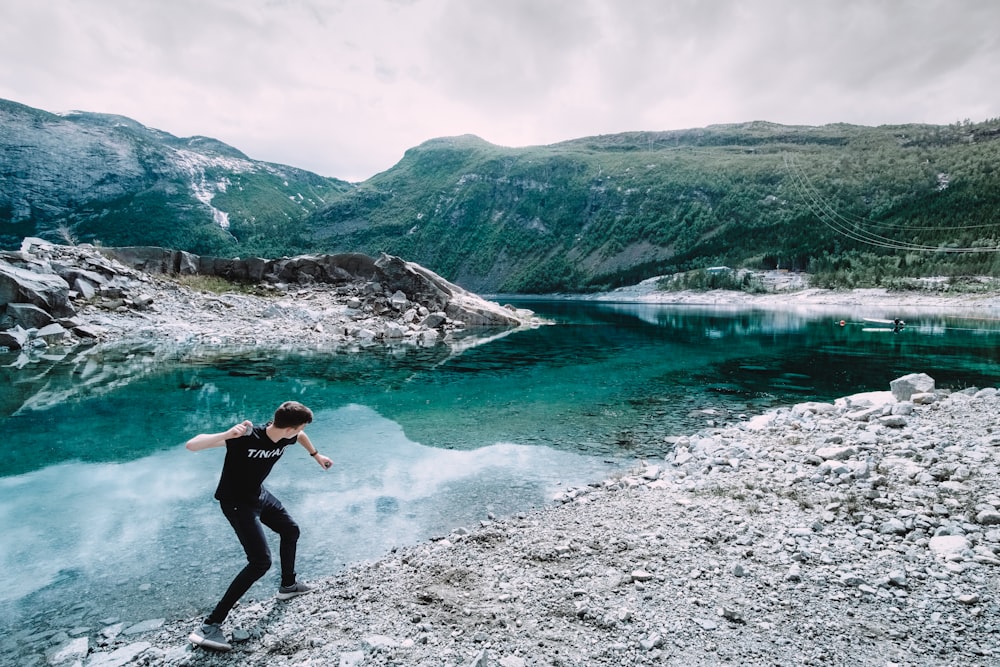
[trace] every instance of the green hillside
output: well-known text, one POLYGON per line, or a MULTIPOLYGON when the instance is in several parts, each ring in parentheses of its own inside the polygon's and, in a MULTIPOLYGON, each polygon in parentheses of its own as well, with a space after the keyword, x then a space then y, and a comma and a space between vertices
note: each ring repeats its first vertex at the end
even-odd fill
POLYGON ((388 252, 416 261, 468 287, 482 291, 539 292, 591 290, 629 284, 653 275, 715 265, 808 270, 829 281, 881 284, 899 276, 996 274, 1000 219, 1000 118, 980 124, 792 127, 760 122, 672 132, 639 132, 579 139, 549 146, 515 149, 498 147, 471 136, 436 139, 409 150, 399 164, 346 193, 310 218, 313 245, 328 251, 388 252))
POLYGON ((348 183, 287 166, 253 160, 234 148, 208 137, 179 138, 121 116, 81 112, 58 115, 0 99, 0 247, 17 247, 24 236, 39 236, 58 242, 89 242, 110 245, 156 245, 215 255, 277 254, 299 252, 309 244, 303 236, 305 217, 353 186, 348 183))

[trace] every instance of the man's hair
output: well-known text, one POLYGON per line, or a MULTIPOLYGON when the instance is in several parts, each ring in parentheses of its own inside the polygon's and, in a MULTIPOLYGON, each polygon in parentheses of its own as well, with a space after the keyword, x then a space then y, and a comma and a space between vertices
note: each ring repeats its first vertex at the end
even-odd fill
POLYGON ((276 428, 291 428, 305 425, 311 423, 313 419, 313 414, 311 410, 299 402, 293 401, 286 401, 280 405, 274 413, 273 424, 276 428))

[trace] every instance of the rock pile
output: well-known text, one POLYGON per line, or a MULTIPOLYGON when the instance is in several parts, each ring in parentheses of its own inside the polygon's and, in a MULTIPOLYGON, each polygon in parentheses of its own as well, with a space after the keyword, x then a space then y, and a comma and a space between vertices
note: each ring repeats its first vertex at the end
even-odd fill
POLYGON ((611 480, 561 492, 553 507, 505 518, 484 516, 481 523, 416 546, 398 549, 378 562, 356 566, 320 582, 317 592, 291 601, 249 601, 236 609, 225 627, 236 643, 232 654, 212 654, 188 646, 185 637, 199 618, 155 620, 147 630, 123 636, 123 623, 71 639, 67 633, 47 637, 51 664, 181 666, 193 665, 440 666, 481 667, 667 665, 776 665, 983 666, 1000 664, 1000 430, 995 429, 1000 397, 996 388, 943 391, 928 376, 912 375, 893 382, 890 391, 856 395, 830 403, 805 403, 735 424, 706 430, 663 443, 663 455, 611 480))
POLYGON ((420 266, 388 255, 375 259, 359 254, 302 256, 277 260, 211 258, 151 247, 99 249, 89 245, 62 246, 27 238, 19 252, 0 252, 0 349, 34 350, 98 340, 144 339, 243 344, 274 344, 291 343, 329 346, 399 341, 430 344, 447 335, 472 328, 493 327, 513 328, 535 322, 530 312, 507 307, 480 298, 420 266), (248 293, 207 294, 188 288, 169 277, 190 275, 215 276, 255 288, 248 293))

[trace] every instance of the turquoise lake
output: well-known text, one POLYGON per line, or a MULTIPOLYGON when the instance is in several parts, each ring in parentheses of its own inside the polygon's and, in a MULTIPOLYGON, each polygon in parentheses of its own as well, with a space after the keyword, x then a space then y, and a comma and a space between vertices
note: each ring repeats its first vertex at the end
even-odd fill
MULTIPOLYGON (((193 434, 223 430, 242 419, 265 422, 279 403, 292 398, 312 407, 317 418, 306 432, 336 466, 325 473, 298 447, 287 451, 267 483, 303 527, 298 570, 305 580, 332 574, 349 563, 375 559, 395 546, 410 544, 485 520, 546 505, 560 489, 597 480, 667 451, 664 437, 740 420, 778 406, 888 388, 890 380, 910 372, 926 372, 945 388, 1000 385, 1000 313, 877 312, 843 308, 757 310, 538 300, 517 302, 554 321, 551 325, 433 347, 375 347, 357 351, 182 348, 147 345, 53 352, 30 362, 14 353, 0 354, 0 410, 6 441, 0 483, 0 621, 12 628, 34 628, 41 620, 97 630, 104 621, 191 617, 207 612, 244 562, 242 551, 212 497, 222 461, 222 449, 190 453, 182 445, 193 434), (862 318, 904 317, 908 325, 897 333, 862 318)), ((249 598, 273 596, 275 568, 250 591, 249 598)))

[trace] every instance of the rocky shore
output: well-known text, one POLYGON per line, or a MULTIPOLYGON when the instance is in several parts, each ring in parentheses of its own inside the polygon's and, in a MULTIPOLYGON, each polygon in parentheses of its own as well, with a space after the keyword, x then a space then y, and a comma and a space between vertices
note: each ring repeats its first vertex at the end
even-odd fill
POLYGON ((809 285, 809 275, 780 271, 760 271, 753 274, 767 291, 756 293, 728 290, 692 291, 664 291, 657 288, 661 277, 654 277, 636 284, 597 294, 581 297, 589 300, 688 305, 725 306, 768 308, 845 306, 869 308, 930 308, 950 310, 985 310, 1000 311, 1000 283, 989 277, 970 279, 961 287, 952 285, 946 278, 932 278, 914 282, 914 290, 893 290, 885 288, 827 289, 816 288, 809 285))
POLYGON ((416 264, 386 255, 377 259, 358 254, 303 256, 279 260, 210 258, 155 247, 113 248, 56 245, 37 239, 26 239, 20 251, 0 253, 0 348, 23 352, 23 364, 47 350, 99 343, 156 342, 186 344, 296 346, 347 348, 379 344, 431 345, 493 330, 540 324, 529 311, 505 307, 471 293, 416 264))
POLYGON ((886 391, 849 396, 832 403, 808 403, 661 442, 662 453, 613 478, 565 491, 547 508, 510 517, 484 516, 479 523, 318 580, 316 592, 288 601, 248 600, 236 608, 224 628, 234 641, 232 653, 216 653, 189 646, 186 637, 199 618, 107 619, 107 625, 67 631, 80 619, 47 619, 45 663, 56 665, 112 666, 281 665, 360 667, 380 665, 489 667, 643 665, 774 665, 983 666, 1000 664, 1000 430, 995 429, 1000 399, 997 388, 944 390, 923 374, 896 379, 886 391))

